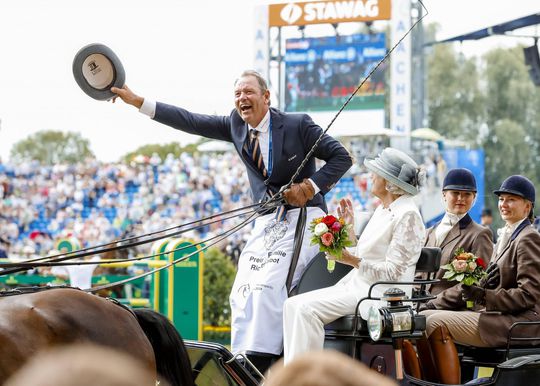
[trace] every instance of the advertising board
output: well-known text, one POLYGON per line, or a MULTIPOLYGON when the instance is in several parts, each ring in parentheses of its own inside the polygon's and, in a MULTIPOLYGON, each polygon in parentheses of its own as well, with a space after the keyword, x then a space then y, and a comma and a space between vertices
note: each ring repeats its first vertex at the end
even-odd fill
MULTIPOLYGON (((360 34, 345 36, 336 36, 313 38, 299 38, 286 40, 285 69, 285 111, 334 111, 339 109, 360 83, 386 54, 386 40, 384 32, 376 34, 360 34)), ((385 81, 385 63, 372 75, 347 106, 347 110, 384 110, 385 81)))
POLYGON ((390 19, 391 13, 391 0, 332 0, 328 1, 292 2, 281 4, 273 4, 269 6, 269 26, 283 26, 317 24, 326 23, 336 23, 366 21, 381 20, 386 20, 390 19))

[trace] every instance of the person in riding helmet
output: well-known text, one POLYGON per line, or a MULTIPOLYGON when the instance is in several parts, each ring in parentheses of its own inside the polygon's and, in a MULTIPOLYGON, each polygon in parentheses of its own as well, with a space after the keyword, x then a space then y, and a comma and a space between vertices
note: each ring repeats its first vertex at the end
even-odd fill
MULTIPOLYGON (((494 191, 498 198, 499 212, 506 225, 501 229, 486 275, 478 285, 467 286, 460 283, 440 293, 436 299, 426 304, 427 309, 421 313, 427 317, 426 340, 417 344, 418 352, 423 369, 428 369, 426 377, 430 381, 452 384, 460 384, 460 367, 455 342, 462 344, 481 347, 499 347, 506 346, 509 328, 517 321, 540 321, 540 233, 531 225, 534 218, 535 187, 529 179, 520 175, 513 175, 504 180, 499 189, 494 191), (466 300, 475 302, 475 308, 471 310, 466 308, 466 300)), ((515 330, 515 337, 540 336, 540 326, 536 326, 515 330)))
MULTIPOLYGON (((476 179, 470 170, 463 168, 450 169, 443 180, 442 191, 442 198, 445 204, 445 213, 442 220, 427 230, 427 238, 425 246, 441 248, 441 266, 450 263, 458 249, 471 253, 489 263, 493 250, 492 236, 489 229, 478 224, 468 215, 475 201, 477 193, 476 179)), ((446 289, 456 285, 456 281, 441 280, 440 282, 431 285, 429 289, 432 295, 436 295, 446 289)), ((442 279, 445 272, 443 268, 437 272, 435 279, 442 279)))

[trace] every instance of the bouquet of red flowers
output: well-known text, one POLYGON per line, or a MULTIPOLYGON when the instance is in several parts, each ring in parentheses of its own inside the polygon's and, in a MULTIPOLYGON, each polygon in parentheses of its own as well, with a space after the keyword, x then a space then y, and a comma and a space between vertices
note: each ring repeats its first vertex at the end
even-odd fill
MULTIPOLYGON (((318 244, 320 251, 329 253, 334 256, 339 260, 342 256, 342 249, 353 245, 353 242, 349 238, 349 233, 350 224, 345 224, 344 218, 337 218, 332 215, 327 215, 327 216, 316 218, 311 222, 309 229, 312 234, 311 241, 311 245, 318 244)), ((333 272, 335 265, 335 260, 328 260, 327 268, 329 272, 333 272)))
MULTIPOLYGON (((472 253, 463 251, 463 248, 457 248, 454 254, 454 260, 440 267, 447 271, 442 278, 451 281, 457 281, 465 285, 470 286, 479 283, 482 278, 486 275, 485 268, 486 270, 486 264, 482 258, 476 256, 472 253)), ((474 303, 467 300, 467 307, 472 308, 474 303)))

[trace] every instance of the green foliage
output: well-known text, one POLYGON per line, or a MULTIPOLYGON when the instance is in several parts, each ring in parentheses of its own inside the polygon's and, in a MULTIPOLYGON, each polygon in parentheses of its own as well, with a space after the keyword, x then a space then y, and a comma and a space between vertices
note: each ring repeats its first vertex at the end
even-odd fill
POLYGON ((89 157, 94 157, 93 153, 90 149, 89 141, 81 137, 79 133, 66 132, 47 130, 49 131, 39 131, 14 144, 11 150, 11 156, 15 161, 30 160, 36 160, 41 162, 42 164, 51 165, 64 162, 69 163, 74 163, 79 162, 89 157))
POLYGON ((484 56, 485 64, 486 93, 489 97, 486 101, 486 117, 488 125, 492 125, 500 120, 507 119, 512 120, 520 124, 525 124, 528 119, 528 111, 532 109, 536 110, 538 106, 530 103, 529 98, 535 94, 536 88, 530 79, 527 68, 524 63, 522 47, 517 47, 510 49, 496 49, 489 52, 484 56))
POLYGON ((236 271, 235 267, 229 257, 216 248, 210 248, 205 252, 204 269, 204 300, 203 317, 205 325, 218 326, 229 326, 231 322, 230 315, 229 294, 232 287, 236 271))
POLYGON ((532 177, 535 175, 535 165, 530 161, 532 156, 531 149, 524 139, 527 135, 525 129, 521 124, 510 119, 502 119, 491 125, 490 135, 484 140, 483 145, 486 157, 486 185, 496 188, 500 185, 504 178, 514 174, 521 174, 532 177))
MULTIPOLYGON (((540 102, 540 88, 533 85, 524 62, 522 47, 493 49, 481 58, 464 59, 451 45, 436 45, 428 59, 428 90, 429 126, 442 134, 445 138, 464 140, 474 147, 483 148, 485 152, 485 203, 494 213, 498 212, 496 198, 490 193, 499 187, 502 181, 507 177, 514 174, 523 174, 532 180, 538 187, 540 180, 540 102)), ((496 225, 501 225, 501 220, 495 215, 496 225)))
POLYGON ((197 143, 189 144, 185 146, 181 146, 178 142, 174 142, 166 144, 152 144, 144 145, 131 152, 128 153, 121 157, 121 160, 125 162, 129 162, 133 160, 136 156, 141 155, 151 157, 155 152, 164 161, 168 154, 172 154, 176 157, 178 157, 183 153, 187 153, 192 154, 197 151, 197 146, 206 141, 208 141, 204 139, 200 139, 197 143))
POLYGON ((465 59, 461 57, 448 45, 437 45, 428 61, 429 71, 428 84, 429 114, 430 126, 447 138, 453 138, 467 140, 475 142, 478 134, 479 125, 483 119, 482 107, 484 99, 479 88, 479 76, 474 59, 465 59))

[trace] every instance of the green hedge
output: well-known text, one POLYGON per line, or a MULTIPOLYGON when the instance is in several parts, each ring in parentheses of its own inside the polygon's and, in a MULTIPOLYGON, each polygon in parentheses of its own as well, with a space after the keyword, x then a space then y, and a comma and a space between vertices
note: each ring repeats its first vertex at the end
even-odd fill
MULTIPOLYGON (((204 271, 204 277, 203 322, 205 326, 229 327, 231 322, 231 314, 229 302, 229 294, 233 284, 236 271, 236 269, 230 258, 217 248, 210 248, 205 252, 204 271)), ((204 331, 204 340, 217 341, 221 343, 230 341, 230 332, 204 331)))

